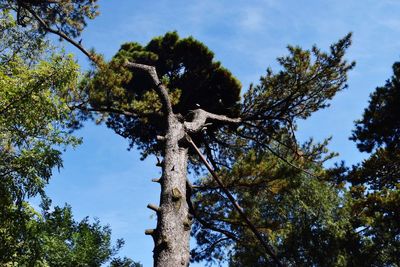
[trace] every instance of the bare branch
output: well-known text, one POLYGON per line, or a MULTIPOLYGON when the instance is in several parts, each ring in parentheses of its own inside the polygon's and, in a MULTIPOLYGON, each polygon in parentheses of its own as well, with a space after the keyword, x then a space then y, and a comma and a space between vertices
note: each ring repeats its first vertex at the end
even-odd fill
POLYGON ((202 109, 197 109, 193 111, 192 110, 193 118, 191 122, 184 122, 185 126, 189 133, 190 132, 197 132, 201 130, 206 123, 206 120, 209 119, 217 121, 236 124, 241 122, 241 118, 230 118, 224 115, 219 115, 211 113, 208 112, 202 109))
POLYGON ((166 88, 160 81, 157 74, 156 68, 153 66, 142 64, 131 62, 126 62, 124 65, 129 68, 134 69, 138 69, 144 71, 148 73, 152 79, 156 87, 156 91, 159 96, 164 108, 167 115, 171 115, 173 114, 172 105, 170 101, 168 93, 166 88))
POLYGON ((110 107, 88 108, 77 106, 73 106, 72 109, 77 108, 83 111, 92 112, 94 112, 105 113, 103 112, 116 114, 123 115, 129 117, 137 117, 138 115, 134 113, 126 111, 113 108, 110 107))
POLYGON ((161 209, 157 206, 153 204, 148 204, 147 207, 148 208, 156 212, 159 212, 160 210, 161 209))

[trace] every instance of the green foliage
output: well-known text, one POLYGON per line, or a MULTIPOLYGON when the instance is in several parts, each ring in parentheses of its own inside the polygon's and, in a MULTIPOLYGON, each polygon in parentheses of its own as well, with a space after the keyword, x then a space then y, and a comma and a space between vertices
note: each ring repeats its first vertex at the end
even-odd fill
POLYGON ((354 232, 352 242, 348 243, 352 245, 347 247, 349 254, 354 255, 351 259, 355 266, 361 265, 372 266, 399 266, 398 257, 400 249, 399 234, 400 226, 398 216, 400 209, 399 203, 400 199, 400 191, 398 187, 395 191, 384 188, 378 191, 368 191, 362 186, 352 186, 348 196, 348 201, 347 205, 352 217, 351 221, 354 232))
MULTIPOLYGON (((123 244, 123 240, 118 240, 115 246, 111 247, 111 229, 107 226, 101 226, 97 219, 92 223, 86 218, 79 222, 74 220, 69 206, 61 208, 56 206, 53 211, 49 211, 48 201, 44 208, 42 214, 38 213, 24 201, 22 209, 15 207, 11 208, 2 219, 2 226, 9 224, 5 227, 0 227, 1 237, 2 240, 0 248, 0 265, 8 266, 100 266, 111 258, 123 244)), ((2 211, 1 215, 5 215, 2 211)))
POLYGON ((362 151, 371 152, 374 148, 382 146, 392 147, 396 149, 400 148, 399 144, 400 134, 400 119, 398 115, 400 111, 400 63, 398 62, 393 65, 393 75, 386 83, 383 87, 377 87, 370 97, 369 105, 365 110, 362 119, 356 122, 356 128, 353 132, 351 139, 357 142, 357 147, 362 151))
POLYGON ((33 29, 37 29, 39 33, 46 34, 49 30, 46 28, 55 26, 55 28, 73 38, 78 37, 83 29, 86 25, 86 19, 94 19, 98 14, 98 7, 96 4, 97 0, 64 0, 60 1, 56 0, 52 1, 42 0, 0 0, 0 10, 12 10, 16 17, 16 21, 19 25, 32 27, 33 29))
MULTIPOLYGON (((1 58, 7 58, 0 66, 0 154, 1 160, 0 167, 2 192, 5 192, 4 196, 9 196, 11 202, 20 201, 26 197, 30 197, 42 192, 44 186, 48 181, 54 167, 61 167, 60 148, 70 145, 77 145, 80 141, 68 133, 67 125, 71 118, 71 114, 65 98, 61 96, 67 92, 73 91, 76 86, 78 71, 78 67, 72 58, 53 54, 47 57, 40 57, 33 52, 31 59, 25 59, 7 49, 1 58)), ((25 51, 40 41, 29 39, 30 35, 22 30, 21 39, 20 50, 25 51)), ((6 43, 14 36, 3 35, 1 41, 6 43)))
POLYGON ((190 111, 199 107, 210 112, 231 116, 238 115, 237 102, 239 98, 241 85, 232 75, 229 71, 222 67, 220 63, 213 60, 214 55, 205 45, 191 37, 180 39, 176 32, 171 32, 160 37, 154 38, 145 46, 135 43, 129 43, 123 44, 118 52, 109 63, 102 65, 90 82, 84 85, 92 109, 109 112, 106 121, 107 126, 115 130, 118 135, 131 139, 131 146, 136 145, 143 150, 144 157, 149 153, 157 153, 160 149, 156 143, 155 136, 164 134, 166 123, 163 116, 159 99, 152 87, 151 82, 147 74, 139 71, 132 71, 123 66, 126 61, 141 63, 155 66, 158 74, 163 83, 167 87, 175 113, 179 113, 183 116, 190 115, 190 111), (133 116, 126 116, 129 112, 133 116))
POLYGON ((49 200, 45 196, 44 187, 48 183, 54 169, 62 166, 61 154, 63 149, 80 144, 80 140, 70 134, 69 125, 74 118, 68 105, 77 88, 78 67, 72 57, 53 53, 46 45, 46 41, 32 30, 18 28, 10 15, 6 12, 0 16, 0 105, 0 258, 0 266, 99 266, 110 259, 124 243, 119 239, 114 247, 110 242, 111 229, 107 226, 101 226, 97 219, 92 223, 86 218, 79 222, 74 220, 69 206, 62 208, 56 207, 51 212, 49 200), (38 213, 26 200, 39 194, 44 201, 42 214, 38 213))
MULTIPOLYGON (((214 162, 218 164, 225 155, 225 167, 218 172, 250 219, 262 234, 275 248, 282 262, 290 266, 399 266, 398 256, 400 252, 399 233, 400 173, 398 123, 398 63, 394 64, 394 75, 384 87, 380 87, 372 94, 369 106, 365 111, 362 119, 358 121, 351 140, 357 141, 360 151, 372 152, 369 158, 351 168, 346 168, 344 164, 328 170, 323 169, 321 163, 327 150, 324 143, 314 145, 310 142, 301 146, 294 140, 295 120, 307 118, 315 111, 326 106, 326 101, 337 91, 345 87, 345 72, 353 66, 344 63, 336 64, 340 79, 332 72, 327 72, 327 78, 337 77, 330 82, 315 73, 310 76, 324 82, 312 85, 312 78, 302 87, 296 87, 296 82, 307 76, 307 71, 301 74, 295 69, 311 69, 308 54, 290 47, 291 55, 280 60, 284 70, 276 75, 268 73, 259 86, 253 87, 246 93, 243 113, 249 121, 244 127, 238 129, 238 138, 229 140, 229 135, 220 135, 234 150, 229 153, 225 149, 214 162)), ((268 266, 272 264, 253 235, 243 223, 224 197, 219 192, 211 178, 202 179, 196 199, 195 212, 198 219, 192 232, 200 246, 192 251, 195 260, 219 261, 226 260, 230 266, 268 266)), ((346 38, 333 47, 347 47, 346 38)), ((331 60, 337 63, 342 60, 331 60)))
POLYGON ((33 62, 38 59, 39 56, 43 51, 46 47, 47 44, 40 34, 36 31, 28 30, 21 30, 16 27, 16 22, 12 19, 12 15, 8 12, 2 9, 0 12, 0 64, 4 65, 15 58, 17 56, 27 63, 33 62))
POLYGON ((110 265, 110 267, 143 267, 143 265, 138 262, 133 262, 132 260, 125 257, 122 259, 118 258, 113 260, 110 265))
MULTIPOLYGON (((300 168, 314 173, 325 174, 319 165, 300 159, 293 161, 299 168, 295 168, 278 158, 272 153, 261 148, 257 148, 238 155, 237 160, 230 170, 226 169, 220 171, 220 175, 224 182, 260 233, 276 248, 278 255, 285 264, 300 266, 347 266, 344 262, 346 251, 342 248, 347 231, 350 227, 349 214, 343 207, 343 200, 338 196, 339 191, 322 179, 311 176, 300 170, 300 168)), ((230 266, 266 266, 273 265, 258 241, 226 199, 219 194, 211 177, 202 181, 201 188, 206 188, 196 195, 196 217, 202 218, 195 225, 192 232, 198 243, 198 247, 192 251, 194 261, 205 260, 210 262, 224 260, 229 261, 230 266)))
MULTIPOLYGON (((289 47, 289 55, 277 59, 283 68, 277 74, 268 69, 266 76, 262 77, 259 85, 253 86, 245 93, 241 113, 243 124, 234 132, 230 131, 220 132, 217 136, 219 146, 209 146, 210 152, 206 152, 214 164, 215 168, 223 166, 219 173, 224 182, 263 237, 276 249, 278 257, 288 266, 347 266, 349 258, 346 243, 353 230, 350 221, 350 213, 341 195, 346 194, 342 187, 332 185, 327 178, 328 172, 321 166, 324 161, 335 156, 326 149, 329 139, 319 144, 315 144, 312 139, 302 144, 297 143, 295 136, 297 119, 307 119, 312 113, 328 106, 328 102, 339 91, 346 88, 347 72, 354 67, 354 63, 348 63, 344 58, 345 51, 350 46, 350 34, 331 46, 330 53, 325 53, 314 47, 310 51, 295 47, 289 47)), ((195 212, 197 221, 192 233, 196 238, 199 246, 192 251, 193 261, 205 260, 209 262, 225 260, 232 266, 273 266, 259 242, 220 192, 210 177, 199 181, 200 190, 195 199, 195 212)))
POLYGON ((109 227, 102 227, 97 219, 92 225, 86 217, 80 222, 75 222, 72 217, 71 208, 69 207, 62 208, 56 207, 52 213, 44 212, 44 224, 41 226, 44 231, 43 236, 43 250, 47 251, 46 256, 46 260, 50 266, 99 266, 119 249, 123 243, 120 239, 117 242, 117 247, 113 248, 110 247, 110 241, 111 231, 109 227))
POLYGON ((377 87, 370 97, 369 105, 365 110, 361 120, 356 121, 356 128, 353 132, 351 139, 356 142, 360 152, 371 152, 370 157, 358 165, 352 167, 346 174, 345 178, 351 185, 349 206, 354 217, 352 221, 354 229, 359 229, 359 238, 361 245, 358 249, 365 263, 370 266, 399 266, 398 256, 400 252, 400 223, 399 219, 400 209, 400 141, 399 137, 400 121, 397 115, 400 111, 400 86, 399 82, 400 72, 400 64, 396 62, 393 66, 394 74, 383 87, 377 87))
POLYGON ((265 131, 271 132, 277 129, 281 125, 293 124, 296 119, 306 119, 314 112, 328 106, 327 101, 331 99, 336 93, 346 87, 347 72, 353 68, 355 63, 348 63, 344 58, 345 52, 351 43, 351 34, 349 34, 331 46, 330 53, 321 52, 318 48, 314 46, 311 51, 302 49, 299 47, 288 46, 289 54, 290 55, 278 58, 278 62, 283 68, 277 73, 273 73, 271 69, 267 69, 267 74, 260 79, 260 84, 256 86, 251 86, 249 90, 245 93, 242 111, 242 118, 247 121, 257 121, 260 126, 262 125, 265 131))
POLYGON ((362 164, 357 166, 353 166, 353 168, 350 175, 347 179, 354 185, 362 185, 366 186, 370 190, 381 190, 385 188, 390 189, 396 189, 400 183, 400 150, 389 149, 379 148, 377 151, 370 155, 370 157, 362 162, 362 164))
POLYGON ((52 170, 56 167, 61 167, 61 151, 55 147, 64 147, 78 144, 79 140, 67 133, 65 127, 70 116, 67 104, 58 94, 59 91, 69 90, 75 87, 77 75, 77 66, 71 58, 55 55, 45 58, 42 54, 44 41, 39 38, 34 39, 31 31, 18 29, 15 23, 6 12, 1 19, 2 32, 0 41, 2 46, 12 43, 14 44, 1 52, 0 78, 0 171, 1 175, 0 188, 2 193, 0 197, 1 218, 0 222, 2 251, 3 262, 17 253, 23 254, 31 248, 29 243, 21 242, 21 237, 30 226, 29 221, 35 216, 35 211, 25 202, 26 198, 35 196, 39 194, 44 195, 43 189, 51 176, 52 170), (32 52, 29 58, 28 50, 34 48, 41 48, 32 52))

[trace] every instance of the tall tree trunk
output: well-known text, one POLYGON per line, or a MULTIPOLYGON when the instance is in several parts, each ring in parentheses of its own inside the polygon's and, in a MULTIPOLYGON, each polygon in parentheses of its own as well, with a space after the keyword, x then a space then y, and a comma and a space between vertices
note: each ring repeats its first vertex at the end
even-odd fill
POLYGON ((223 115, 218 115, 199 109, 191 110, 193 117, 191 121, 185 121, 178 119, 178 116, 173 113, 172 105, 169 97, 167 88, 160 82, 155 67, 147 65, 131 62, 126 62, 125 66, 129 68, 142 70, 148 72, 154 83, 156 91, 160 99, 167 122, 167 128, 166 135, 161 138, 164 142, 164 162, 162 168, 160 204, 160 208, 150 205, 149 207, 157 212, 158 220, 156 230, 146 230, 146 234, 152 235, 155 243, 154 254, 154 267, 171 267, 188 266, 190 257, 189 243, 191 224, 186 188, 188 156, 188 146, 186 134, 198 132, 205 126, 207 120, 214 120, 229 123, 236 123, 241 122, 239 118, 229 118, 223 115))
POLYGON ((189 250, 190 224, 189 210, 186 197, 187 164, 188 160, 188 149, 186 145, 181 145, 183 139, 185 135, 185 129, 183 123, 177 120, 174 114, 168 115, 168 129, 165 138, 165 154, 162 172, 161 183, 160 207, 157 213, 158 217, 157 228, 154 233, 155 246, 154 253, 154 266, 159 267, 171 267, 188 266, 190 255, 189 250))

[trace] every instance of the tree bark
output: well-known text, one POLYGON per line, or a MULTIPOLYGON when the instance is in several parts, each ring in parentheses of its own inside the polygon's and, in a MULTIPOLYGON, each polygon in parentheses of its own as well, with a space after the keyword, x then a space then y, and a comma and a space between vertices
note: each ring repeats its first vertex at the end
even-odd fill
POLYGON ((186 189, 188 150, 187 145, 182 145, 182 141, 185 136, 185 129, 183 123, 179 121, 173 113, 168 116, 168 129, 165 138, 165 145, 164 149, 165 155, 160 182, 161 186, 160 207, 157 213, 158 217, 157 228, 154 234, 155 247, 154 250, 154 266, 159 267, 171 267, 188 266, 190 257, 189 244, 191 221, 186 196, 186 189))

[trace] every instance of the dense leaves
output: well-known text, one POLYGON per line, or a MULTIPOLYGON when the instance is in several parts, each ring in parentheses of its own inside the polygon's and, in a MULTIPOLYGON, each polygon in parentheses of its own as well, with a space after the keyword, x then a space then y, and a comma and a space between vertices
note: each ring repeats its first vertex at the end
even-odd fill
MULTIPOLYGON (((69 145, 76 145, 80 141, 68 133, 67 125, 71 118, 67 102, 60 96, 66 92, 76 88, 77 71, 78 67, 71 57, 56 55, 35 58, 35 52, 32 53, 32 57, 26 60, 9 50, 5 50, 1 57, 7 58, 0 67, 0 155, 2 160, 0 164, 1 182, 3 196, 9 196, 13 202, 22 200, 26 197, 30 197, 42 192, 44 186, 48 181, 54 167, 61 167, 61 161, 59 148, 69 145)), ((29 32, 22 32, 20 50, 24 51, 40 41, 30 40, 29 32)), ((2 42, 7 42, 14 35, 2 35, 2 42)))
POLYGON ((53 27, 59 31, 73 38, 78 37, 85 26, 86 26, 86 18, 92 19, 98 15, 98 7, 96 4, 97 0, 0 0, 0 6, 1 10, 13 10, 16 15, 16 20, 19 25, 32 27, 42 33, 47 33, 50 27, 53 27))
MULTIPOLYGON (((347 230, 350 229, 349 214, 345 209, 338 208, 344 204, 338 195, 339 191, 322 179, 308 174, 299 168, 323 176, 324 172, 319 165, 300 159, 293 161, 297 168, 291 166, 267 150, 258 147, 249 151, 244 151, 236 156, 236 161, 231 170, 225 169, 219 172, 222 178, 250 219, 267 240, 274 246, 283 263, 290 265, 303 266, 345 266, 345 252, 342 248, 347 230)), ((192 251, 195 260, 206 260, 210 262, 216 261, 227 260, 231 266, 274 266, 261 246, 230 204, 219 192, 212 180, 208 178, 202 181, 195 204, 195 213, 198 220, 192 232, 196 238, 199 246, 192 251)))
POLYGON ((392 189, 396 189, 400 182, 400 150, 391 150, 380 148, 367 159, 363 161, 361 165, 356 166, 355 165, 351 171, 351 175, 347 178, 352 182, 353 185, 363 185, 367 188, 371 190, 381 190, 385 188, 392 189))
POLYGON ((42 213, 38 213, 25 202, 22 207, 11 207, 6 213, 2 212, 0 214, 2 221, 0 229, 1 236, 0 257, 0 264, 8 266, 63 266, 67 267, 72 266, 100 266, 104 263, 112 258, 123 244, 123 240, 118 240, 114 247, 111 246, 111 229, 107 226, 101 226, 98 220, 91 222, 86 218, 81 221, 75 221, 72 216, 71 209, 69 206, 61 208, 56 206, 53 211, 50 211, 48 206, 44 206, 42 213))
POLYGON ((356 122, 356 127, 351 138, 356 142, 360 152, 372 152, 369 157, 360 164, 352 167, 348 172, 346 179, 352 184, 351 191, 352 195, 351 204, 352 211, 355 216, 353 222, 354 226, 360 230, 360 239, 363 245, 362 251, 365 255, 364 259, 372 266, 399 266, 400 240, 400 222, 399 218, 400 210, 400 163, 399 159, 400 151, 400 122, 398 117, 400 102, 400 88, 398 79, 400 74, 400 64, 396 62, 393 66, 394 74, 383 87, 377 87, 370 97, 369 106, 365 109, 362 119, 356 122))
POLYGON ((369 105, 365 110, 362 119, 356 122, 356 128, 353 133, 351 139, 357 142, 358 148, 362 151, 371 152, 374 148, 383 146, 392 147, 399 150, 400 130, 400 67, 400 63, 398 62, 393 65, 393 76, 388 80, 387 80, 385 85, 381 87, 377 87, 370 97, 369 105))
MULTIPOLYGON (((70 134, 68 126, 74 119, 68 104, 71 97, 77 89, 78 67, 72 57, 54 53, 46 44, 41 35, 30 29, 18 28, 10 15, 4 11, 0 19, 0 178, 0 266, 100 266, 111 259, 123 243, 120 239, 114 248, 110 242, 111 229, 101 226, 98 220, 91 222, 86 218, 79 222, 74 220, 69 205, 63 208, 55 207, 53 211, 45 194, 44 187, 50 180, 53 170, 62 166, 61 154, 63 149, 79 144, 80 140, 70 134), (29 203, 28 199, 39 195, 44 200, 42 213, 37 212, 29 203)), ((122 260, 118 258, 114 261, 129 262, 129 259, 122 260)))
MULTIPOLYGON (((396 78, 394 77, 383 87, 379 87, 371 96, 370 104, 361 120, 357 121, 352 139, 357 142, 361 151, 373 151, 368 158, 361 163, 348 168, 343 164, 326 171, 319 162, 325 150, 323 145, 301 145, 286 140, 292 136, 290 129, 270 133, 263 143, 253 136, 248 144, 241 139, 234 141, 240 144, 231 158, 236 159, 235 163, 222 169, 219 173, 228 188, 234 193, 237 200, 267 240, 274 246, 281 261, 290 266, 399 266, 400 228, 399 141, 396 120, 393 115, 398 105, 393 104, 399 99, 394 92, 396 78)), ((195 213, 198 218, 192 233, 196 238, 199 246, 192 251, 194 260, 205 260, 209 263, 225 260, 232 266, 266 266, 273 264, 261 248, 252 234, 239 218, 210 178, 205 178, 200 182, 196 198, 195 213)))
POLYGON ((118 135, 131 139, 131 146, 136 145, 143 150, 145 155, 160 151, 155 139, 156 135, 163 135, 165 130, 166 122, 161 109, 161 103, 156 93, 152 90, 152 83, 147 74, 139 71, 132 71, 124 66, 124 62, 129 61, 155 66, 162 81, 168 89, 174 112, 183 115, 181 117, 190 116, 190 111, 200 107, 210 112, 232 116, 237 115, 238 111, 237 106, 241 85, 232 75, 229 71, 222 67, 220 63, 213 60, 214 55, 205 45, 191 37, 180 39, 175 31, 153 39, 145 46, 135 43, 129 43, 123 44, 118 52, 109 63, 101 66, 89 83, 85 84, 86 94, 90 96, 90 109, 109 113, 106 119, 107 126, 115 130, 118 135))
POLYGON ((9 12, 2 10, 0 14, 0 57, 1 55, 0 61, 3 66, 13 59, 17 56, 27 63, 30 63, 35 61, 46 46, 46 43, 41 34, 36 31, 24 30, 22 31, 16 27, 16 23, 9 12))

